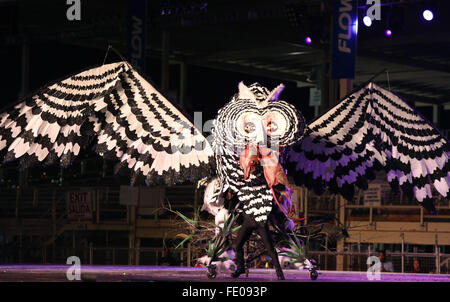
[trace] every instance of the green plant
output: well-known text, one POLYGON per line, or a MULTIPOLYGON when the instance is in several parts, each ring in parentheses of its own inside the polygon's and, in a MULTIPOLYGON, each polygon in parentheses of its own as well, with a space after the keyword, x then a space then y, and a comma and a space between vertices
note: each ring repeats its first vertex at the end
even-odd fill
POLYGON ((200 208, 198 208, 194 219, 191 219, 187 217, 178 211, 176 211, 176 214, 180 216, 182 218, 189 224, 193 227, 194 230, 195 231, 188 235, 182 234, 176 235, 179 237, 184 237, 184 239, 175 247, 177 248, 181 246, 187 241, 191 239, 196 233, 199 228, 199 218, 200 208))
POLYGON ((223 228, 213 223, 211 224, 220 230, 213 240, 208 243, 208 248, 205 249, 208 257, 210 257, 211 261, 225 261, 231 259, 228 257, 219 257, 228 249, 227 240, 228 237, 242 226, 237 226, 233 228, 233 225, 236 219, 233 213, 230 219, 224 218, 224 223, 223 228))
POLYGON ((230 218, 225 217, 223 227, 219 226, 211 222, 205 223, 200 223, 199 219, 200 207, 196 213, 194 219, 190 219, 181 213, 177 211, 174 212, 185 221, 189 226, 192 231, 190 235, 184 234, 179 234, 176 236, 184 239, 175 247, 177 248, 181 246, 186 242, 194 238, 198 233, 204 229, 211 228, 217 229, 218 231, 216 235, 213 239, 208 242, 208 247, 205 249, 208 257, 210 257, 211 261, 225 261, 231 259, 228 257, 220 257, 229 247, 227 243, 227 238, 242 226, 237 226, 233 227, 237 217, 233 213, 230 218))
POLYGON ((289 263, 293 264, 294 263, 302 263, 307 257, 309 246, 309 238, 310 240, 309 232, 306 238, 306 242, 304 243, 300 241, 294 233, 292 233, 288 240, 283 242, 288 244, 290 248, 290 250, 283 250, 279 252, 279 255, 284 256, 291 258, 291 260, 289 263))

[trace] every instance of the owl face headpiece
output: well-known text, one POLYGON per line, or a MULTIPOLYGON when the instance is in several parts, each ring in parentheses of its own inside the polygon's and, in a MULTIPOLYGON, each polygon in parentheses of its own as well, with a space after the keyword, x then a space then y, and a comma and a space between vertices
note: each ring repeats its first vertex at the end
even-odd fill
POLYGON ((242 81, 239 85, 239 93, 235 95, 229 103, 219 110, 216 125, 223 128, 221 131, 225 141, 232 144, 236 147, 241 147, 247 144, 258 144, 272 147, 285 147, 291 145, 300 139, 303 135, 305 128, 305 120, 301 113, 292 105, 284 101, 277 99, 284 88, 284 84, 281 84, 271 91, 257 83, 253 84, 247 87, 242 81))

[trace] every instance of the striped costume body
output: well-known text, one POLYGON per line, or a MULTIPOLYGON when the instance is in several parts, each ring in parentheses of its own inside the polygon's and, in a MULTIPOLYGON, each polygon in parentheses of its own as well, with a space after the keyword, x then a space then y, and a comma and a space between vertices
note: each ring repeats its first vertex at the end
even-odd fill
POLYGON ((248 145, 262 144, 267 147, 269 140, 277 152, 279 145, 288 145, 300 139, 305 127, 303 116, 291 105, 283 101, 278 101, 278 96, 284 86, 281 85, 270 91, 256 82, 248 87, 241 83, 239 87, 239 93, 233 96, 230 102, 220 109, 216 118, 213 130, 214 141, 212 146, 215 154, 217 174, 222 184, 220 192, 225 192, 229 189, 237 196, 245 213, 251 217, 258 223, 265 223, 272 210, 274 202, 272 192, 267 183, 261 166, 257 165, 255 170, 245 180, 243 169, 240 164, 240 155, 248 145), (276 131, 269 132, 266 128, 269 124, 277 126, 276 131), (246 131, 245 125, 251 124, 251 131, 246 131))
MULTIPOLYGON (((217 189, 218 194, 221 194, 229 189, 232 193, 236 194, 240 202, 241 202, 243 211, 254 219, 258 223, 266 223, 268 216, 272 210, 273 198, 270 188, 268 186, 261 168, 259 168, 246 179, 245 180, 243 170, 240 166, 239 161, 239 157, 233 150, 223 149, 221 151, 216 153, 216 167, 218 176, 222 187, 217 189)), ((212 146, 221 146, 220 139, 218 136, 216 141, 212 146)))

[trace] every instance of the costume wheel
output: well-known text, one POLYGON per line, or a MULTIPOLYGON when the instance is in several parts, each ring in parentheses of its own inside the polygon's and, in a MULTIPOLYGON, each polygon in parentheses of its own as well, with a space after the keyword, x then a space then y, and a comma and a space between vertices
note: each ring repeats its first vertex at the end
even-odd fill
POLYGON ((207 276, 209 279, 215 279, 215 278, 217 274, 215 271, 213 272, 208 271, 207 276))
POLYGON ((216 265, 212 265, 208 266, 208 268, 207 277, 210 279, 215 279, 216 275, 217 277, 216 265))
POLYGON ((309 272, 309 276, 311 280, 316 280, 318 277, 318 272, 314 269, 310 269, 309 272))

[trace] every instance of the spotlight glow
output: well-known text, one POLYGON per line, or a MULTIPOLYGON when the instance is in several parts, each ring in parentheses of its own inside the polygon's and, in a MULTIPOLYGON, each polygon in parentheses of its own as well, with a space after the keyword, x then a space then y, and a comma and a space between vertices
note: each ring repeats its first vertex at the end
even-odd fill
POLYGON ((434 16, 433 12, 432 11, 427 9, 428 10, 424 10, 423 13, 423 17, 426 21, 430 21, 433 20, 434 16))
POLYGON ((309 36, 305 38, 305 42, 308 44, 311 44, 312 42, 312 40, 309 36))
POLYGON ((392 31, 389 29, 388 29, 385 31, 385 35, 388 37, 390 37, 392 35, 392 31))
POLYGON ((352 29, 353 33, 357 35, 358 33, 358 20, 356 19, 353 24, 352 27, 352 29))
POLYGON ((365 16, 363 19, 363 22, 366 27, 370 27, 372 25, 372 21, 370 17, 369 16, 365 16))

